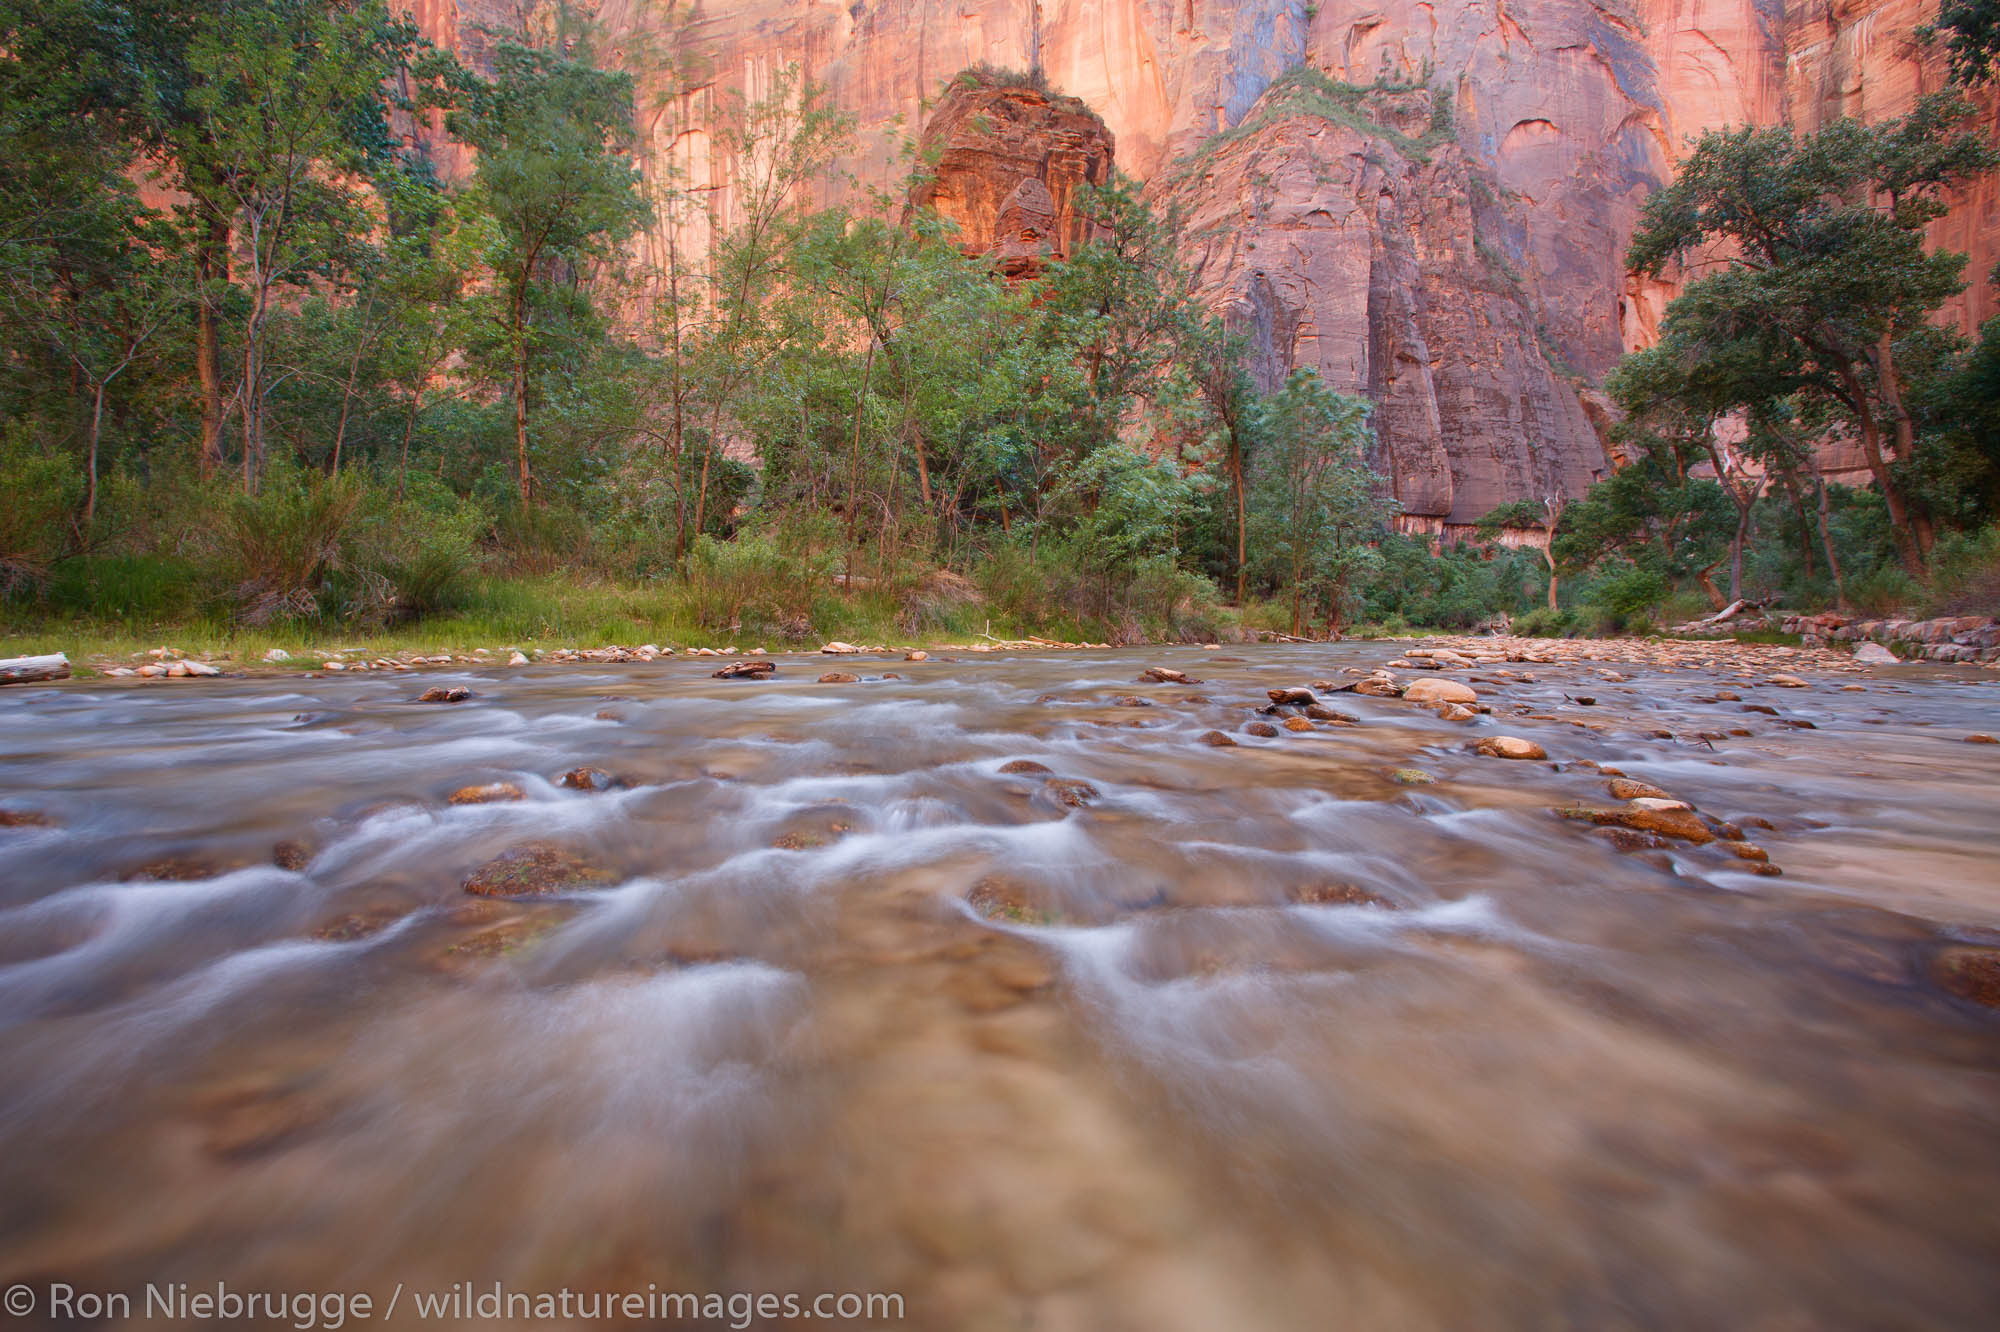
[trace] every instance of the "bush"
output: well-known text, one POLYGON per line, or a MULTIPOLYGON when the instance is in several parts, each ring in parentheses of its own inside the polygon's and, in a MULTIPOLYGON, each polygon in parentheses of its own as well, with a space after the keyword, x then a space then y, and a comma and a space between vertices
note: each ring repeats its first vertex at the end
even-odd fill
POLYGON ((812 611, 817 593, 830 582, 837 559, 831 552, 800 549, 788 553, 768 534, 758 533, 722 543, 705 534, 695 540, 684 581, 690 615, 696 624, 709 631, 733 634, 741 632, 772 633, 790 640, 804 640, 814 636, 812 611))
POLYGON ((1577 618, 1573 612, 1565 610, 1551 610, 1545 606, 1514 618, 1512 622, 1512 633, 1524 637, 1556 638, 1569 636, 1576 630, 1577 618))
POLYGON ((979 590, 970 580, 947 570, 934 570, 904 584, 895 593, 897 605, 896 624, 905 634, 915 635, 936 632, 964 622, 966 616, 984 602, 979 590))
POLYGON ((1933 551, 1932 587, 1926 608, 1931 615, 2000 615, 2000 524, 1977 532, 1952 534, 1939 541, 1933 551))
POLYGON ((327 575, 340 566, 344 542, 364 499, 362 484, 350 475, 327 477, 315 472, 285 470, 274 467, 268 471, 262 490, 254 496, 237 496, 222 508, 222 532, 228 543, 220 555, 245 622, 260 626, 277 620, 316 617, 321 612, 318 599, 327 575))
POLYGON ((348 618, 397 622, 462 607, 473 575, 480 562, 479 540, 492 526, 487 512, 473 501, 457 497, 433 477, 410 477, 404 501, 396 502, 386 486, 370 489, 364 518, 355 535, 346 564, 359 573, 357 593, 343 609, 348 618))
POLYGON ((82 501, 82 482, 72 461, 58 453, 46 452, 32 443, 25 428, 15 424, 0 435, 0 596, 41 588, 52 565, 68 548, 72 535, 71 521, 82 501))

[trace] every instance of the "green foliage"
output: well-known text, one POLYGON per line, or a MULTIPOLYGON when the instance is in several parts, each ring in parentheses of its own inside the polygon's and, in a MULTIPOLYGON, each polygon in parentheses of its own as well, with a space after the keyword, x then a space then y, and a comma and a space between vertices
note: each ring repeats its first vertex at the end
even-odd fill
MULTIPOLYGON (((1962 96, 1950 92, 1927 95, 1904 117, 1867 126, 1844 118, 1803 137, 1787 127, 1710 132, 1684 160, 1673 184, 1649 199, 1627 261, 1633 270, 1656 276, 1687 255, 1716 246, 1738 257, 1696 277, 1668 307, 1660 344, 1613 388, 1673 418, 1681 434, 1698 434, 1727 412, 1748 412, 1754 423, 1794 419, 1812 428, 1852 430, 1884 497, 1906 571, 1919 578, 1924 561, 1904 485, 1888 464, 1918 451, 1906 358, 1922 355, 1928 318, 1962 287, 1963 255, 1924 250, 1924 229, 1945 210, 1945 192, 1992 169, 1996 161, 1962 96)), ((1780 429, 1761 432, 1776 467, 1791 470, 1798 436, 1780 429)))
POLYGON ((1943 0, 1935 25, 1918 29, 1918 35, 1928 41, 1944 35, 1952 74, 1961 83, 1971 86, 1987 82, 1993 77, 1996 61, 2000 61, 2000 0, 1943 0))
POLYGON ((1366 401, 1331 391, 1310 370, 1294 370, 1281 390, 1254 403, 1246 426, 1255 451, 1252 530, 1271 577, 1292 602, 1292 634, 1304 633, 1309 608, 1324 606, 1329 629, 1336 629, 1352 609, 1358 586, 1381 562, 1372 545, 1394 510, 1364 458, 1371 435, 1366 401))
POLYGON ((1298 115, 1313 116, 1385 141, 1415 161, 1428 162, 1430 149, 1450 140, 1455 132, 1453 100, 1449 90, 1431 89, 1431 109, 1425 134, 1413 137, 1377 121, 1367 105, 1372 95, 1417 92, 1420 85, 1385 78, 1367 86, 1341 82, 1310 66, 1298 66, 1282 74, 1269 85, 1252 108, 1235 127, 1210 136, 1170 170, 1173 179, 1191 177, 1215 153, 1279 121, 1298 115))
POLYGON ((222 510, 226 543, 220 555, 244 620, 252 624, 316 616, 327 576, 340 567, 345 544, 363 499, 362 486, 353 479, 275 469, 257 495, 238 496, 222 510))
POLYGON ((1433 553, 1428 542, 1413 536, 1393 535, 1382 538, 1377 548, 1380 570, 1366 583, 1363 616, 1377 625, 1395 622, 1456 631, 1475 629, 1500 616, 1516 616, 1542 600, 1546 580, 1538 553, 1492 544, 1456 544, 1433 553))
POLYGON ((0 430, 0 597, 43 583, 52 564, 67 550, 70 534, 69 521, 80 496, 81 480, 72 462, 36 444, 18 423, 0 430))

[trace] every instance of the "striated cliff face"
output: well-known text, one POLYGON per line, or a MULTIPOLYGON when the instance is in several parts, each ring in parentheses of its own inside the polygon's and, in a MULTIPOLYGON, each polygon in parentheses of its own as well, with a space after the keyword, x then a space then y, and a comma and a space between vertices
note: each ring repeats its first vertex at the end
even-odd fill
MULTIPOLYGON (((736 173, 707 128, 731 92, 761 96, 784 65, 798 63, 861 122, 865 145, 846 166, 865 188, 895 183, 895 132, 928 132, 926 104, 957 71, 983 63, 1020 69, 1039 61, 1053 87, 1080 99, 1108 125, 1120 167, 1187 211, 1204 289, 1254 341, 1266 383, 1300 363, 1376 399, 1383 451, 1414 527, 1456 525, 1555 482, 1574 494, 1606 467, 1591 387, 1623 351, 1649 343, 1672 288, 1625 278, 1621 259, 1640 207, 1690 137, 1717 125, 1893 116, 1943 81, 1942 62, 1914 39, 1937 0, 1015 0, 730 0, 603 0, 614 55, 638 76, 646 161, 711 192, 726 222, 736 173)), ((1021 153, 997 136, 972 146, 967 157, 939 201, 974 241, 1015 228, 1020 262, 1062 245, 1059 192, 1015 194, 1021 153)), ((1971 190, 1936 227, 1936 242, 1971 252, 1974 286, 1948 314, 1967 329, 1996 313, 1985 273, 2000 256, 2000 183, 1971 190)), ((484 24, 510 18, 519 0, 408 0, 427 34, 478 62, 484 24)), ((1986 95, 1987 123, 2000 141, 2000 116, 1986 95)))
POLYGON ((1382 461, 1411 528, 1470 523, 1510 499, 1585 488, 1605 468, 1603 449, 1519 271, 1484 237, 1501 231, 1503 203, 1495 185, 1445 128, 1430 134, 1446 108, 1427 91, 1373 92, 1346 108, 1288 85, 1275 90, 1246 119, 1248 130, 1202 152, 1161 186, 1162 197, 1186 210, 1192 254, 1208 296, 1251 341, 1254 375, 1269 386, 1295 365, 1314 366, 1329 383, 1373 398, 1382 461))

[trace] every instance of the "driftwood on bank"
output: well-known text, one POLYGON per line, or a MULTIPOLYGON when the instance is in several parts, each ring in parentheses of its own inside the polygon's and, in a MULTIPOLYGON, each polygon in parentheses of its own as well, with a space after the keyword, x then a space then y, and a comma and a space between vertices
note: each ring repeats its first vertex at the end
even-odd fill
POLYGON ((65 654, 57 654, 0 659, 0 685, 65 679, 70 677, 70 664, 65 654))

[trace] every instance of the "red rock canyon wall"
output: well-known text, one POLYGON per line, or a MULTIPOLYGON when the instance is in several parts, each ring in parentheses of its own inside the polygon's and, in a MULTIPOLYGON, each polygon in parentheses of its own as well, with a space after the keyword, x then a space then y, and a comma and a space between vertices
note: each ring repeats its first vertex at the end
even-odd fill
MULTIPOLYGON (((864 186, 893 184, 895 127, 916 132, 945 79, 973 64, 1026 68, 1037 53, 1052 85, 1094 109, 1115 139, 1117 165, 1187 210, 1204 292, 1251 336, 1266 384, 1299 364, 1375 399, 1383 456, 1415 529, 1471 523, 1493 505, 1558 485, 1575 494, 1606 469, 1594 384, 1622 352, 1650 340, 1671 290, 1626 279, 1621 260, 1644 196, 1667 178, 1687 139, 1722 124, 1894 116, 1943 81, 1942 62, 1917 43, 1913 29, 1935 15, 1936 0, 1172 0, 740 0, 603 0, 614 56, 639 76, 646 159, 714 192, 726 223, 735 171, 707 129, 730 90, 761 95, 781 68, 796 62, 859 119, 866 142, 848 167, 864 186), (1298 67, 1382 91, 1334 107, 1299 93, 1298 67)), ((1948 313, 1967 329, 1996 312, 1985 274, 2000 255, 2000 183, 1989 182, 1960 198, 1934 239, 1972 254, 1973 287, 1948 313)), ((481 24, 511 17, 517 0, 414 0, 410 7, 433 38, 478 60, 481 24)), ((1020 182, 996 179, 967 187, 995 212, 1020 182)), ((2000 118, 1985 95, 1986 124, 2000 142, 2000 118)))

